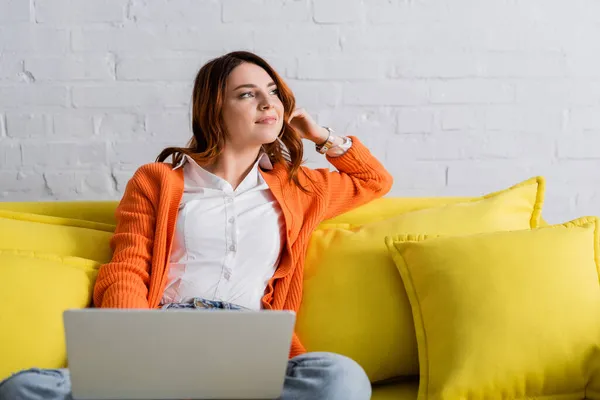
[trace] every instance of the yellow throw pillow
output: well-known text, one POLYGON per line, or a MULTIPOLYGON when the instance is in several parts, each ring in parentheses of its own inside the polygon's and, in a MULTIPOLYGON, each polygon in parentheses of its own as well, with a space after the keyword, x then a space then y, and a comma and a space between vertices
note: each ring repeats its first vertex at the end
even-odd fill
POLYGON ((313 233, 308 249, 305 264, 302 304, 298 314, 296 329, 303 343, 309 351, 331 351, 351 357, 363 367, 372 381, 379 381, 398 376, 417 375, 419 370, 416 338, 410 305, 403 284, 385 246, 384 237, 402 232, 417 232, 447 234, 465 234, 489 231, 536 228, 540 223, 545 181, 539 177, 530 179, 511 188, 468 201, 405 213, 392 218, 358 227, 319 229, 313 233))
POLYGON ((51 254, 44 254, 31 251, 7 250, 0 250, 0 327, 0 381, 19 370, 33 367, 48 368, 57 368, 64 367, 66 362, 66 353, 62 312, 70 308, 84 308, 90 304, 92 291, 99 265, 96 261, 73 257, 63 257, 51 254))
POLYGON ((27 250, 64 256, 74 256, 93 260, 103 263, 109 262, 112 256, 112 251, 110 247, 110 240, 113 234, 110 227, 105 224, 86 221, 4 210, 0 210, 0 249, 8 249, 27 250))
MULTIPOLYGON (((386 197, 375 200, 367 204, 335 217, 324 221, 320 224, 319 228, 323 228, 336 227, 336 225, 349 225, 357 227, 367 223, 371 223, 391 218, 400 214, 418 210, 444 206, 459 203, 464 203, 473 202, 497 196, 506 190, 481 196, 471 197, 426 197, 422 198, 410 197, 386 197)), ((540 185, 538 192, 540 196, 544 196, 544 179, 541 177, 536 177, 515 186, 517 187, 522 186, 540 185)), ((539 205, 541 206, 543 199, 539 198, 539 205)), ((534 214, 534 218, 539 217, 534 214)), ((508 190, 514 189, 514 186, 508 190)), ((537 211, 541 212, 541 208, 537 211)))
POLYGON ((413 312, 419 350, 420 376, 419 399, 478 399, 501 398, 513 399, 536 398, 561 399, 582 399, 591 373, 590 358, 600 346, 600 306, 598 224, 597 218, 587 217, 560 225, 520 231, 487 233, 465 236, 428 238, 424 235, 402 235, 386 238, 386 244, 401 274, 413 312))

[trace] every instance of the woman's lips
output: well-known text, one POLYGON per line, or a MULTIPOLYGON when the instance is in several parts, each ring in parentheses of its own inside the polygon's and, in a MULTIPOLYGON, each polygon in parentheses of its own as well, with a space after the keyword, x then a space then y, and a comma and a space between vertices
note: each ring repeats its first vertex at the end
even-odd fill
POLYGON ((266 117, 268 118, 264 118, 257 121, 256 123, 261 124, 273 124, 277 122, 277 119, 273 117, 266 117))

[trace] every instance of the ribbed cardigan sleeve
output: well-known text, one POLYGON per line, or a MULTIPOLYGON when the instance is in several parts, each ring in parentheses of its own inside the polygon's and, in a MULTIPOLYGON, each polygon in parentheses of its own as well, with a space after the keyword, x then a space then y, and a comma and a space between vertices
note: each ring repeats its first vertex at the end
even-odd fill
POLYGON ((392 188, 393 178, 385 168, 371 153, 357 137, 350 136, 353 143, 349 150, 340 156, 326 158, 338 171, 331 171, 325 168, 311 169, 303 167, 303 171, 310 179, 313 188, 324 198, 324 207, 320 216, 314 215, 322 220, 332 218, 384 195, 392 188))
POLYGON ((115 212, 117 223, 116 229, 111 241, 113 256, 110 262, 101 266, 94 288, 93 299, 95 307, 120 308, 149 308, 148 293, 156 217, 155 208, 145 189, 146 184, 137 172, 128 183, 124 194, 115 212))

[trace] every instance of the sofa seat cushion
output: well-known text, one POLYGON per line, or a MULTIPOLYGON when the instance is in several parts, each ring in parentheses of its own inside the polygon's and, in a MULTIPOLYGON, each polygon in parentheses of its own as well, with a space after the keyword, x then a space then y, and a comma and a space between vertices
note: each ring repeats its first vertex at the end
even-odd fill
POLYGON ((412 380, 414 381, 380 384, 382 385, 374 385, 371 400, 416 400, 418 392, 418 380, 412 380))

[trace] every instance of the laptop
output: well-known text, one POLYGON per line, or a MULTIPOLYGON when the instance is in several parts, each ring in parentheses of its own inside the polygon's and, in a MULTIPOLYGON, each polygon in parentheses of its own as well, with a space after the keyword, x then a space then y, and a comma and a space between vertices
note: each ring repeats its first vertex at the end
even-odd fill
POLYGON ((64 321, 68 363, 71 376, 73 398, 77 400, 190 399, 273 399, 281 396, 295 321, 295 313, 288 311, 181 310, 155 310, 90 308, 64 311, 64 321))

